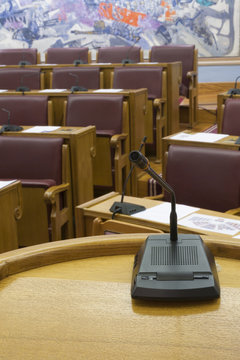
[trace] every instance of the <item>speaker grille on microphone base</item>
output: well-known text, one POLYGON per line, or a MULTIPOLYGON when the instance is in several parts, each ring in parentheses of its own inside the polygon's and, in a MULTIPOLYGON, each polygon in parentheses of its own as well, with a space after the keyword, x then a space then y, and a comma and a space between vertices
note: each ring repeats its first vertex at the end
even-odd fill
POLYGON ((151 249, 151 264, 152 266, 169 265, 180 265, 178 266, 185 265, 198 265, 198 255, 197 246, 152 246, 151 249))

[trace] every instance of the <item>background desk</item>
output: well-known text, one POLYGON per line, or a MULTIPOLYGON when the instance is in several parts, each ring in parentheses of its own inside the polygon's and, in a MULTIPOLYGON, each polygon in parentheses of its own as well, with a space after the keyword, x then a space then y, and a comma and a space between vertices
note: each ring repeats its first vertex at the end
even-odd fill
MULTIPOLYGON (((68 144, 70 149, 70 160, 72 184, 73 196, 73 205, 75 206, 93 198, 93 177, 92 158, 96 151, 95 145, 96 139, 96 131, 95 126, 90 126, 86 127, 60 127, 59 129, 49 132, 38 133, 14 132, 6 132, 1 136, 25 136, 34 137, 38 136, 43 137, 55 137, 64 138, 64 142, 68 144)), ((31 126, 23 126, 24 130, 31 128, 31 126)))
POLYGON ((19 248, 18 247, 18 243, 17 220, 21 219, 22 213, 22 198, 21 185, 20 181, 16 181, 0 189, 0 253, 19 248))
MULTIPOLYGON (((160 360, 187 359, 191 360, 216 359, 221 360, 225 359, 238 360, 240 347, 239 341, 240 291, 240 280, 238 274, 240 270, 240 260, 216 257, 220 269, 219 276, 221 287, 221 299, 203 302, 162 303, 131 300, 130 287, 134 254, 146 238, 146 234, 130 235, 105 236, 101 237, 69 240, 39 245, 6 253, 0 256, 0 338, 0 359, 51 360, 71 359, 102 360, 143 359, 160 360)), ((208 238, 206 243, 211 246, 216 256, 220 248, 225 248, 225 255, 231 257, 232 252, 240 258, 239 243, 216 242, 208 238)))
MULTIPOLYGON (((77 206, 75 210, 76 232, 76 236, 91 236, 92 234, 93 220, 98 217, 104 220, 112 219, 112 214, 109 210, 113 203, 121 201, 121 197, 118 193, 112 192, 81 205, 77 206)), ((140 219, 128 215, 116 214, 114 219, 127 223, 159 229, 165 232, 169 232, 169 224, 159 222, 140 219)), ((131 203, 145 206, 145 208, 150 208, 161 204, 161 201, 159 201, 143 198, 125 196, 124 201, 131 203)), ((231 239, 232 237, 228 235, 211 232, 211 231, 195 229, 178 225, 178 231, 182 233, 190 233, 214 236, 231 239)), ((240 220, 238 216, 231 215, 204 209, 201 209, 195 213, 209 215, 231 219, 240 220)))
MULTIPOLYGON (((188 141, 173 139, 172 137, 177 134, 175 134, 163 138, 162 141, 162 150, 163 148, 162 157, 162 168, 164 168, 164 153, 168 151, 168 147, 171 145, 176 145, 202 147, 220 148, 225 149, 236 150, 238 151, 240 147, 240 144, 235 144, 235 143, 238 138, 238 136, 227 136, 220 140, 214 142, 192 141, 188 141)), ((194 135, 196 132, 189 130, 185 130, 184 133, 194 135)))

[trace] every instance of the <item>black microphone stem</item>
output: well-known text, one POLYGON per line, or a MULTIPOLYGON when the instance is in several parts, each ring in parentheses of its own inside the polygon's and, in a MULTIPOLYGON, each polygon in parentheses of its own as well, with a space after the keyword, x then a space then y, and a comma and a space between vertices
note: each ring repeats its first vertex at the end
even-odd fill
POLYGON ((176 199, 174 191, 171 186, 156 173, 151 167, 148 159, 141 153, 137 151, 132 151, 129 156, 131 162, 135 164, 140 168, 146 172, 162 186, 171 196, 171 203, 170 224, 170 240, 174 242, 178 240, 177 231, 177 222, 176 203, 176 199))

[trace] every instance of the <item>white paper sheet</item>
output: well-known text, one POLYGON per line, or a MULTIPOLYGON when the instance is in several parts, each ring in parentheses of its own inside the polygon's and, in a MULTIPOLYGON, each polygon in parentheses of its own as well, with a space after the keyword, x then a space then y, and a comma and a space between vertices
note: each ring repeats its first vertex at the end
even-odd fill
POLYGON ((12 183, 13 183, 17 180, 8 180, 6 181, 0 181, 0 189, 5 187, 12 183))
POLYGON ((68 89, 43 89, 45 90, 41 90, 38 92, 43 93, 60 93, 65 91, 68 89))
POLYGON ((199 132, 194 134, 190 134, 183 132, 182 132, 175 135, 171 136, 171 139, 178 140, 190 141, 203 142, 212 143, 222 139, 230 135, 222 134, 209 133, 199 132))
POLYGON ((191 214, 191 215, 180 220, 178 223, 180 225, 196 229, 208 231, 213 232, 217 232, 217 233, 230 235, 232 236, 240 232, 240 220, 233 220, 228 218, 224 218, 215 216, 204 215, 200 214, 191 214))
MULTIPOLYGON (((169 224, 170 218, 171 207, 171 203, 169 202, 163 202, 165 203, 161 204, 132 215, 131 216, 145 220, 153 221, 163 223, 169 224)), ((180 219, 190 214, 199 210, 199 208, 184 205, 180 204, 176 204, 176 210, 178 219, 180 219)))
POLYGON ((21 132, 28 133, 42 133, 54 131, 60 128, 59 126, 34 126, 34 127, 24 130, 21 132))
POLYGON ((115 93, 123 91, 123 89, 98 89, 93 91, 95 93, 115 93))
POLYGON ((0 93, 3 93, 9 91, 6 89, 0 89, 0 93))

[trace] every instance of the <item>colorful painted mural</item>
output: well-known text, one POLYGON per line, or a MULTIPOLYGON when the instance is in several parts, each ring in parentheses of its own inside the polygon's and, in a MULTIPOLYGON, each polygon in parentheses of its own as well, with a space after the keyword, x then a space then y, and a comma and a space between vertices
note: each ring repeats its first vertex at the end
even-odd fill
POLYGON ((150 0, 146 1, 140 0, 118 1, 104 0, 0 0, 0 48, 8 48, 31 47, 38 48, 43 55, 48 47, 77 47, 86 46, 93 50, 103 46, 130 45, 136 43, 147 51, 152 45, 171 44, 195 44, 198 49, 200 56, 239 56, 239 27, 240 9, 239 0, 150 0))

